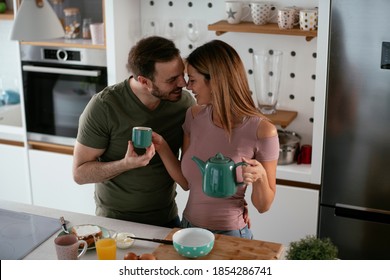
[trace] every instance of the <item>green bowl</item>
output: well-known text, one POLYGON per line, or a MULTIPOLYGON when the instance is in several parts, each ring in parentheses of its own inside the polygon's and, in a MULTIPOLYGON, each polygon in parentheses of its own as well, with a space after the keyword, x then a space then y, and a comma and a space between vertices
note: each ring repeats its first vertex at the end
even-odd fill
POLYGON ((199 228, 186 228, 178 231, 174 233, 173 238, 173 245, 176 251, 182 256, 189 258, 198 258, 209 254, 213 247, 215 238, 214 234, 210 231, 205 229, 199 228))

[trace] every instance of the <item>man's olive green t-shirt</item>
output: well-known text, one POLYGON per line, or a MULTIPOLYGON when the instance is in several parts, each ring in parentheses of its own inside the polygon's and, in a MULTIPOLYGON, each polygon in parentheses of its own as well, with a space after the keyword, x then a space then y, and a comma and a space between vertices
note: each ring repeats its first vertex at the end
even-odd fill
MULTIPOLYGON (((80 117, 77 141, 85 146, 106 150, 98 161, 107 162, 124 159, 134 126, 143 126, 150 127, 156 132, 163 136, 175 154, 179 152, 183 139, 182 125, 184 121, 187 108, 194 104, 194 100, 188 92, 184 91, 180 100, 176 102, 162 100, 158 107, 151 112, 135 95, 132 91, 127 80, 108 87, 101 92, 93 96, 80 117)), ((95 184, 96 215, 156 225, 163 225, 169 222, 177 216, 177 206, 175 202, 176 188, 174 182, 167 172, 157 152, 148 165, 127 171, 107 181, 95 184)), ((135 149, 138 154, 144 153, 144 149, 135 149)))

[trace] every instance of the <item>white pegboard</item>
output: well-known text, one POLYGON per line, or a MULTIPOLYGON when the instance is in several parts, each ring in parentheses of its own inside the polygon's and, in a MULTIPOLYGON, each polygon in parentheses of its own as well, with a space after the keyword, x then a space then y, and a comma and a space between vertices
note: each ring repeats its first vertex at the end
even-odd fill
MULTIPOLYGON (((189 19, 196 19, 202 22, 201 36, 196 45, 200 45, 205 42, 214 39, 220 39, 232 45, 239 53, 247 70, 250 87, 254 91, 252 51, 263 49, 277 49, 283 51, 283 66, 279 97, 278 108, 283 109, 297 111, 299 116, 286 129, 294 131, 302 136, 302 144, 312 144, 314 103, 317 39, 315 38, 308 43, 303 36, 292 36, 229 32, 217 37, 214 31, 207 31, 207 25, 225 18, 225 0, 195 0, 191 1, 179 0, 161 0, 147 1, 141 0, 141 9, 142 29, 139 34, 145 34, 144 24, 152 21, 158 26, 156 35, 167 36, 164 26, 171 22, 177 27, 176 37, 173 39, 185 58, 191 51, 190 45, 191 41, 186 37, 185 26, 189 19)), ((277 7, 296 6, 303 8, 312 8, 318 6, 318 0, 309 0, 285 1, 272 1, 277 7)))

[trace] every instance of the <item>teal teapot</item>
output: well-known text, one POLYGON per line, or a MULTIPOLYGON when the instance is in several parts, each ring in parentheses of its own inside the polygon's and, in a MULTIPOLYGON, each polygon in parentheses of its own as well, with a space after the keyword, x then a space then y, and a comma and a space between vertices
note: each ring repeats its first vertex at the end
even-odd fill
POLYGON ((221 153, 217 153, 215 157, 210 158, 206 163, 193 155, 192 159, 198 166, 201 172, 202 176, 202 189, 205 194, 211 197, 223 198, 233 196, 236 192, 238 186, 244 185, 244 182, 237 182, 236 175, 236 167, 247 164, 244 162, 234 163, 234 161, 227 157, 224 157, 221 153))

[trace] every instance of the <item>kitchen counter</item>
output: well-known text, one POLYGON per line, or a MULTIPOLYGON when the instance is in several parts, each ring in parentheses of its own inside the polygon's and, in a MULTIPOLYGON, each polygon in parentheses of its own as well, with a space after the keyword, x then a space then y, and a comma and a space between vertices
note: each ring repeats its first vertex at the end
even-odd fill
MULTIPOLYGON (((159 227, 107 218, 71 212, 36 206, 0 200, 0 208, 3 209, 27 213, 59 219, 60 215, 70 222, 66 225, 70 228, 75 225, 88 224, 93 224, 119 232, 129 232, 141 237, 159 238, 163 238, 172 230, 169 228, 159 227)), ((53 235, 25 257, 26 260, 44 260, 57 259, 54 243, 54 239, 63 230, 60 230, 53 235)), ((147 253, 151 253, 158 247, 158 243, 136 240, 130 249, 117 249, 117 259, 122 259, 127 252, 131 251, 137 254, 147 253)), ((80 258, 83 260, 97 260, 96 250, 88 250, 86 254, 80 258)))
MULTIPOLYGON (((92 224, 100 226, 110 230, 114 230, 118 232, 128 232, 140 237, 163 239, 171 235, 174 230, 170 228, 159 227, 96 216, 88 215, 25 204, 0 200, 0 209, 22 212, 57 219, 62 216, 69 222, 67 226, 69 228, 75 225, 88 224, 92 224)), ((281 259, 283 252, 283 247, 281 244, 263 241, 252 240, 247 240, 233 237, 216 235, 216 248, 218 248, 217 242, 223 239, 226 244, 234 244, 238 242, 244 242, 248 250, 242 249, 246 259, 263 259, 281 259), (257 252, 267 252, 267 256, 255 255, 257 252), (252 249, 257 246, 256 250, 252 249), (252 247, 250 243, 254 243, 252 247)), ((44 260, 57 259, 54 244, 54 238, 63 230, 59 230, 26 256, 24 260, 44 260)), ((159 243, 137 240, 129 249, 117 249, 117 259, 122 259, 127 252, 131 251, 139 255, 143 253, 154 253, 165 251, 159 243)), ((80 258, 83 260, 97 260, 96 250, 88 250, 86 254, 80 258)), ((223 252, 224 258, 233 259, 244 259, 236 254, 230 254, 223 252)), ((172 251, 167 256, 173 259, 180 256, 175 254, 173 248, 167 248, 172 251)), ((239 246, 234 250, 240 249, 239 246)))
POLYGON ((22 113, 21 111, 22 109, 20 104, 11 104, 13 105, 8 105, 0 106, 0 124, 5 125, 13 126, 22 127, 22 113))

